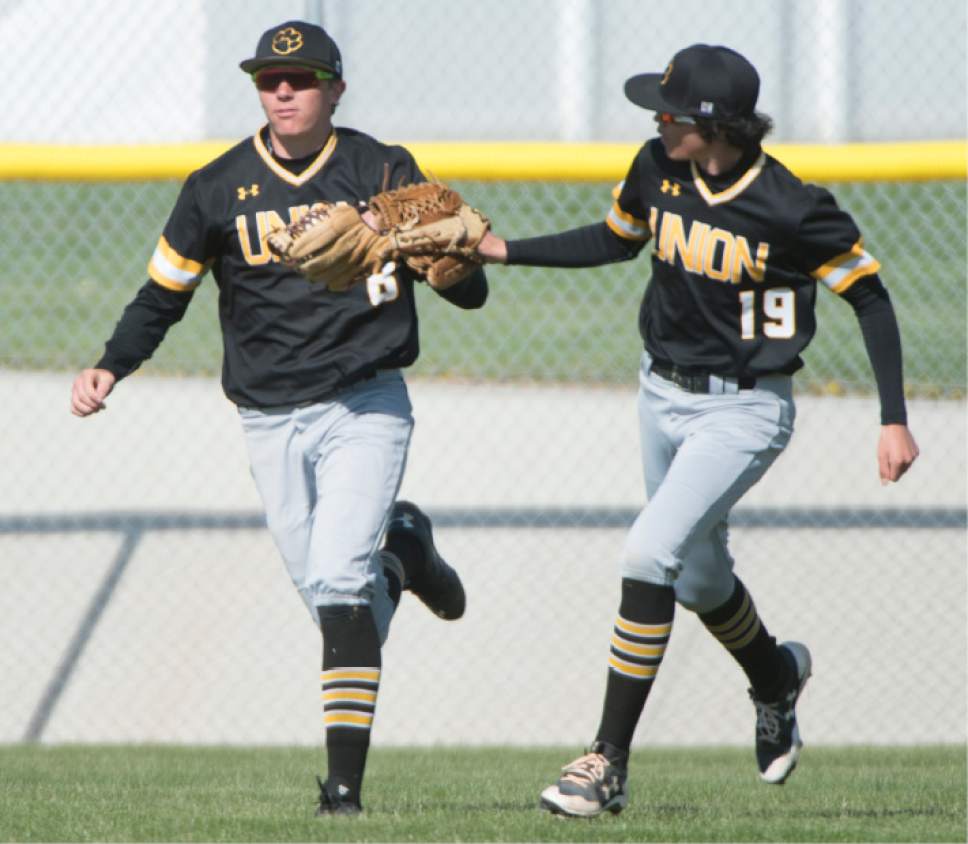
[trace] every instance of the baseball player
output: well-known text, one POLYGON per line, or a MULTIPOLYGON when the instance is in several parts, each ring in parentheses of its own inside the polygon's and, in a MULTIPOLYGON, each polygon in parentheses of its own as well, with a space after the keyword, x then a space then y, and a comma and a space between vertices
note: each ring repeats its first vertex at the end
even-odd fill
POLYGON ((678 52, 662 73, 637 74, 624 84, 627 98, 654 113, 659 137, 646 142, 632 162, 604 222, 548 236, 507 242, 489 233, 478 249, 488 260, 540 266, 583 267, 633 259, 651 239, 651 279, 640 308, 639 325, 644 344, 639 377, 640 436, 648 503, 629 530, 623 559, 621 601, 611 637, 603 715, 591 750, 564 768, 558 782, 542 791, 541 805, 555 814, 589 817, 621 811, 627 803, 626 780, 630 743, 671 634, 676 603, 694 612, 746 673, 756 714, 755 749, 760 777, 767 783, 782 784, 796 767, 801 746, 794 707, 811 671, 811 654, 801 642, 776 643, 738 576, 727 543, 727 517, 732 507, 774 462, 791 438, 795 414, 791 377, 803 364, 800 355, 814 334, 817 287, 821 285, 846 300, 856 312, 878 388, 882 426, 877 452, 881 482, 898 481, 919 454, 906 422, 899 334, 891 302, 853 220, 825 189, 803 183, 760 147, 772 121, 756 111, 759 75, 745 58, 727 47, 696 44, 678 52))
MULTIPOLYGON (((338 293, 293 271, 268 250, 265 240, 268 230, 294 221, 317 201, 361 203, 380 191, 387 178, 394 184, 425 181, 410 153, 354 130, 333 127, 332 115, 346 89, 339 49, 322 27, 290 20, 262 34, 254 57, 240 64, 250 74, 268 122, 257 132, 187 178, 149 263, 149 279, 126 308, 99 361, 74 379, 71 408, 82 417, 101 411, 113 386, 151 356, 169 327, 181 319, 204 275, 210 270, 219 288, 219 313, 224 349, 222 384, 227 397, 237 405, 255 481, 265 507, 268 526, 295 585, 323 636, 322 693, 329 777, 321 781, 318 815, 359 813, 361 788, 381 674, 381 648, 402 589, 409 589, 443 619, 459 619, 466 604, 460 579, 435 550, 429 518, 414 504, 397 499, 413 426, 408 390, 400 371, 419 355, 413 272, 404 267, 391 279, 381 278, 381 296, 374 305, 363 283, 338 293)), ((479 267, 440 295, 463 310, 482 307, 487 295, 486 277, 479 267)))

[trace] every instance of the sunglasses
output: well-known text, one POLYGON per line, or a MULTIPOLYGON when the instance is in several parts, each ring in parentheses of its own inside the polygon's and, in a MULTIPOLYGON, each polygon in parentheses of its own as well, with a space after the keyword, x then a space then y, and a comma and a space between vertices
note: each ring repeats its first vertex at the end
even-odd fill
POLYGON ((258 91, 269 92, 275 91, 284 80, 293 90, 298 91, 317 88, 322 80, 335 78, 333 74, 325 71, 302 67, 270 67, 254 72, 252 77, 258 91))
POLYGON ((660 112, 655 115, 656 122, 665 124, 696 125, 696 120, 692 117, 685 115, 674 115, 670 113, 660 112))

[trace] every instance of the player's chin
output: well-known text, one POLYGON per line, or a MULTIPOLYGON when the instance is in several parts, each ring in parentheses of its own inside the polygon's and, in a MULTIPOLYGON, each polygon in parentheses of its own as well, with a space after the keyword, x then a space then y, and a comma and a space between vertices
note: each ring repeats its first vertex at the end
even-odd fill
POLYGON ((668 142, 665 138, 660 136, 660 138, 667 156, 670 160, 677 161, 686 161, 690 158, 688 151, 684 150, 681 144, 668 142))
POLYGON ((309 127, 308 125, 309 121, 299 112, 293 111, 294 112, 276 113, 272 115, 272 127, 276 134, 282 136, 291 136, 303 134, 309 127))

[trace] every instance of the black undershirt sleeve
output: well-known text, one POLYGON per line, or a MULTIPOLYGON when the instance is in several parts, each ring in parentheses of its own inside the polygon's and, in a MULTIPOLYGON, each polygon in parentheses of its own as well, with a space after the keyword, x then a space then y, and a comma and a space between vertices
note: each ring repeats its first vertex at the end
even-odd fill
POLYGON ((881 407, 881 424, 908 424, 903 389, 903 371, 900 335, 893 307, 888 292, 876 274, 858 280, 841 295, 853 308, 858 319, 869 359, 875 376, 881 407))
POLYGON ((468 276, 445 290, 437 291, 439 295, 452 304, 463 309, 475 309, 483 306, 488 296, 488 285, 485 273, 481 268, 477 268, 468 276))
POLYGON ((182 319, 193 295, 193 291, 180 292, 167 289, 152 280, 148 280, 125 309, 111 337, 105 345, 105 353, 94 367, 108 370, 119 380, 133 372, 154 353, 170 327, 182 319))
POLYGON ((646 242, 629 241, 617 235, 603 222, 554 234, 519 240, 508 240, 507 245, 507 264, 569 268, 590 267, 629 260, 637 256, 646 242))

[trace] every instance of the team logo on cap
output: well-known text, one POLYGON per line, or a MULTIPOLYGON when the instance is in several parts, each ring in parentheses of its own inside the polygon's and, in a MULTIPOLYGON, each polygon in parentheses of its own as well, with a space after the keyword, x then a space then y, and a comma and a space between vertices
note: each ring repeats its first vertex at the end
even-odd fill
POLYGON ((660 85, 664 86, 668 81, 672 72, 673 68, 673 63, 674 62, 670 61, 664 73, 663 77, 660 82, 660 85))
POLYGON ((274 35, 271 46, 274 53, 281 55, 286 55, 296 52, 302 48, 304 43, 302 34, 293 27, 288 27, 281 30, 274 35))

